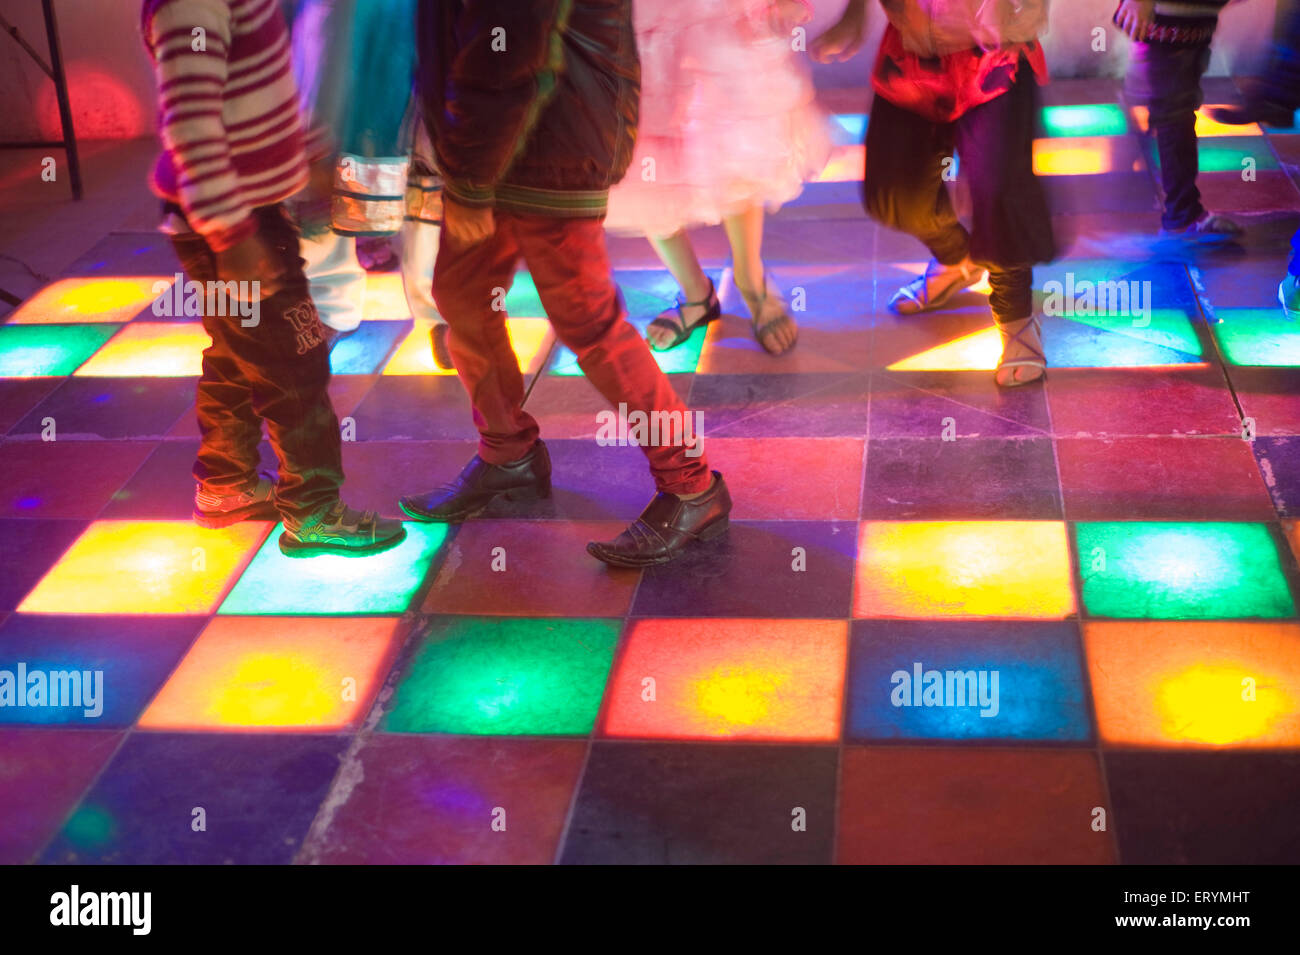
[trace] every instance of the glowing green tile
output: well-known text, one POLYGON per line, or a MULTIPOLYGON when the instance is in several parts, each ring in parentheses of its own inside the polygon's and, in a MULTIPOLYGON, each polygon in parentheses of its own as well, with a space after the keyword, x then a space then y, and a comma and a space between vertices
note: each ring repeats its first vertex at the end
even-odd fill
POLYGON ((1281 568, 1274 538, 1263 523, 1100 522, 1077 525, 1078 554, 1084 605, 1092 616, 1135 619, 1223 619, 1291 617, 1296 609, 1281 568))
MULTIPOLYGON (((1203 137, 1198 142, 1199 171, 1204 172, 1233 172, 1239 174, 1253 166, 1244 160, 1252 160, 1254 171, 1275 170, 1280 166, 1263 136, 1245 136, 1241 137, 1203 137)), ((1148 146, 1155 168, 1160 168, 1159 157, 1154 147, 1148 146)))
POLYGON ((1228 362, 1235 365, 1300 367, 1300 323, 1289 319, 1279 306, 1265 309, 1216 308, 1216 317, 1222 321, 1212 326, 1212 330, 1221 347, 1228 362))
POLYGON ((526 271, 521 271, 515 275, 513 283, 505 299, 505 309, 508 316, 515 317, 547 317, 534 281, 530 273, 526 271))
POLYGON ((396 692, 384 722, 384 729, 394 732, 467 734, 471 735, 587 735, 593 729, 621 628, 618 620, 593 620, 464 617, 439 619, 425 638, 396 692))
POLYGON ((407 537, 399 546, 383 553, 366 556, 321 555, 310 558, 288 558, 279 552, 278 537, 283 528, 277 524, 220 608, 220 615, 317 615, 392 614, 405 612, 447 535, 447 525, 406 522, 407 537))
POLYGON ((100 848, 108 844, 115 834, 116 826, 113 815, 107 810, 93 805, 83 804, 69 818, 65 824, 63 833, 69 843, 78 848, 88 850, 100 848))
POLYGON ((69 375, 89 358, 123 326, 118 324, 95 323, 70 325, 41 324, 0 326, 0 377, 8 378, 31 377, 53 377, 69 375))
POLYGON ((1123 111, 1115 103, 1071 105, 1045 107, 1042 111, 1043 124, 1049 137, 1117 136, 1127 133, 1127 122, 1123 111))

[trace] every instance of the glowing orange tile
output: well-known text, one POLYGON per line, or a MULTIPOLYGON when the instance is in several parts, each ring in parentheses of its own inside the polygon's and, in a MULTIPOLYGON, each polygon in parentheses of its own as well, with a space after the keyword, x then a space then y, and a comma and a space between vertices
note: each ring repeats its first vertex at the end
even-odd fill
MULTIPOLYGON (((454 375, 455 371, 448 371, 437 368, 433 361, 430 337, 431 321, 418 320, 411 331, 398 347, 383 370, 383 375, 454 375)), ((507 318, 507 329, 521 369, 525 374, 537 371, 546 352, 550 333, 549 322, 543 318, 507 318)))
POLYGON ((8 320, 11 324, 118 323, 130 321, 174 284, 174 276, 144 276, 140 277, 76 278, 58 280, 41 290, 15 310, 8 320))
POLYGON ((819 182, 861 181, 865 165, 865 145, 860 143, 834 146, 826 166, 812 181, 819 182))
POLYGON ((189 521, 101 521, 93 522, 29 594, 19 607, 20 612, 61 614, 200 614, 212 612, 271 528, 268 522, 248 522, 217 530, 201 528, 189 521))
POLYGON ((608 706, 602 729, 605 736, 620 737, 691 739, 838 740, 840 731, 841 705, 847 658, 847 622, 830 620, 644 619, 632 623, 620 664, 610 683, 608 706))
POLYGON ((994 326, 954 339, 888 365, 888 370, 914 371, 995 370, 1001 357, 1002 345, 1000 331, 994 326))
POLYGON ((74 373, 79 377, 196 377, 201 374, 202 352, 211 343, 200 322, 151 322, 137 321, 126 325, 93 356, 74 373))
POLYGON ((1083 631, 1100 735, 1105 743, 1122 746, 1295 748, 1300 745, 1300 622, 1152 621, 1100 621, 1086 624, 1083 631))
POLYGON ((1051 521, 894 522, 865 521, 860 528, 854 610, 854 617, 931 619, 958 616, 1022 619, 1059 619, 1074 613, 1075 607, 1065 524, 1051 521))
POLYGON ((314 618, 223 617, 212 620, 139 720, 140 727, 162 730, 225 730, 238 727, 269 730, 336 729, 356 726, 365 714, 399 650, 398 617, 314 618))
MULTIPOLYGON (((1196 120, 1195 131, 1198 138, 1228 136, 1262 135, 1263 131, 1257 122, 1238 126, 1220 123, 1212 119, 1208 114, 1209 109, 1222 107, 1226 104, 1206 104, 1196 112, 1196 120)), ((1133 112, 1135 121, 1142 132, 1149 132, 1149 112, 1146 106, 1133 106, 1133 112)))
POLYGON ((1117 163, 1116 159, 1119 137, 1096 136, 1036 139, 1033 144, 1033 165, 1035 174, 1046 176, 1069 175, 1095 175, 1126 170, 1117 163))

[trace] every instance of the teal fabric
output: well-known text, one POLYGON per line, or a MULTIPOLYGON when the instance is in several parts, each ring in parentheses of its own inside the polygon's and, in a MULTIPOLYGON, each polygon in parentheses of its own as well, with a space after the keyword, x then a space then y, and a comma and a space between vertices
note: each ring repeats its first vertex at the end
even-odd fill
POLYGON ((367 158, 402 157, 410 151, 410 134, 403 124, 411 97, 416 60, 415 21, 417 0, 283 0, 294 32, 294 68, 307 113, 313 126, 324 126, 330 131, 336 150, 367 158))

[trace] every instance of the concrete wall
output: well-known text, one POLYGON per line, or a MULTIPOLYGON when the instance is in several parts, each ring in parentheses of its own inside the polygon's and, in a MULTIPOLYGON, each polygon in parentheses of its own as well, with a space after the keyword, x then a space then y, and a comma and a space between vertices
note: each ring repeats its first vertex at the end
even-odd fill
MULTIPOLYGON (((70 81, 74 122, 79 138, 110 139, 152 135, 154 128, 153 77, 139 37, 137 0, 56 0, 62 45, 70 81)), ((1055 77, 1120 75, 1127 55, 1127 40, 1108 26, 1117 0, 1054 0, 1047 57, 1055 77), (1105 27, 1106 51, 1093 52, 1093 29, 1105 27)), ((52 84, 10 37, 0 35, 0 141, 58 137, 58 116, 52 84)), ((1246 0, 1232 4, 1223 16, 1211 71, 1215 75, 1246 75, 1263 67, 1271 37, 1277 0, 1246 0)), ((883 14, 873 6, 868 40, 860 56, 846 64, 815 68, 819 85, 837 87, 865 85, 878 36, 884 22, 883 14)), ((4 16, 17 26, 31 44, 47 54, 39 0, 4 0, 4 16)), ((837 20, 844 0, 813 0, 818 12, 809 35, 837 20)))

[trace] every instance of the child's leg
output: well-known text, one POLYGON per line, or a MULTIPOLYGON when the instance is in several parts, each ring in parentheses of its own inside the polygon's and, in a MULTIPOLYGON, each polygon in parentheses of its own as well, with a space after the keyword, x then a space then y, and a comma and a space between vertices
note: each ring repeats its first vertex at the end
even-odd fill
POLYGON ((366 274, 356 257, 356 242, 352 236, 341 236, 327 229, 323 233, 300 239, 300 253, 305 263, 304 270, 308 278, 311 298, 316 307, 322 323, 336 332, 347 333, 355 331, 361 323, 366 278, 366 274))
MULTIPOLYGON (((227 495, 242 492, 257 482, 258 446, 261 436, 261 424, 253 410, 251 389, 232 352, 228 336, 233 327, 238 328, 238 318, 223 318, 204 315, 203 324, 213 343, 204 351, 201 376, 197 385, 196 411, 201 441, 193 472, 201 493, 227 495)), ((216 280, 215 259, 206 242, 194 232, 172 237, 172 244, 187 279, 204 284, 216 280)))
POLYGON ((656 253, 682 289, 680 304, 659 314, 647 330, 647 337, 656 349, 667 349, 684 341, 688 332, 700 323, 710 321, 721 313, 713 284, 703 270, 686 231, 682 230, 673 235, 661 238, 647 237, 656 253))
POLYGON ((962 164, 961 173, 969 185, 972 205, 971 258, 976 264, 988 268, 991 288, 990 305, 1003 336, 1004 349, 996 380, 1003 385, 1022 384, 1042 377, 1045 365, 1041 340, 1033 314, 1032 265, 1051 260, 1056 254, 1050 214, 1042 184, 1033 172, 1032 150, 1038 102, 1036 81, 1027 63, 1022 62, 1011 90, 969 111, 957 121, 956 138, 962 164))
POLYGON ((968 256, 968 234, 955 215, 944 181, 945 159, 953 156, 953 129, 951 124, 939 124, 899 107, 877 94, 872 105, 866 138, 866 161, 863 188, 864 207, 870 216, 885 225, 910 234, 925 244, 937 261, 945 266, 960 265, 968 256))
POLYGON ((673 235, 663 238, 648 238, 656 253, 677 282, 687 303, 703 301, 710 293, 711 283, 701 266, 692 244, 686 231, 682 230, 673 235))
POLYGON ((447 241, 441 242, 436 262, 433 288, 437 306, 450 328, 449 346, 454 365, 473 405, 474 421, 479 433, 478 456, 490 465, 503 465, 520 460, 536 445, 540 430, 535 419, 523 409, 524 381, 507 332, 506 313, 498 305, 512 284, 519 253, 510 218, 497 212, 495 233, 470 247, 447 241))
POLYGON ((740 213, 725 217, 723 223, 731 246, 735 281, 751 313, 756 337, 765 350, 774 355, 782 354, 796 343, 797 327, 778 293, 769 294, 761 253, 765 214, 762 205, 752 205, 740 213))
POLYGON ((539 295, 559 339, 574 352, 587 378, 612 406, 625 405, 628 412, 662 412, 683 426, 678 442, 662 435, 659 444, 644 447, 658 491, 679 495, 696 495, 708 489, 712 479, 703 453, 688 454, 684 428, 695 421, 633 326, 626 321, 622 298, 612 278, 601 218, 564 219, 535 216, 509 216, 523 254, 537 285, 539 295))
POLYGON ((286 287, 276 294, 261 301, 257 325, 244 328, 238 317, 224 320, 231 354, 251 386, 253 412, 266 421, 269 438, 279 460, 279 479, 276 489, 276 502, 285 521, 299 522, 319 515, 337 503, 343 480, 339 426, 327 391, 330 375, 328 347, 302 269, 295 226, 278 205, 255 210, 262 238, 282 256, 286 287))
POLYGON ((1180 47, 1159 43, 1134 42, 1125 85, 1126 95, 1132 103, 1146 106, 1149 112, 1149 127, 1153 131, 1159 156, 1161 182, 1164 195, 1163 228, 1173 231, 1183 230, 1197 222, 1205 213, 1196 184, 1199 165, 1195 127, 1195 112, 1202 104, 1200 81, 1209 63, 1211 46, 1206 42, 1198 46, 1180 47))

